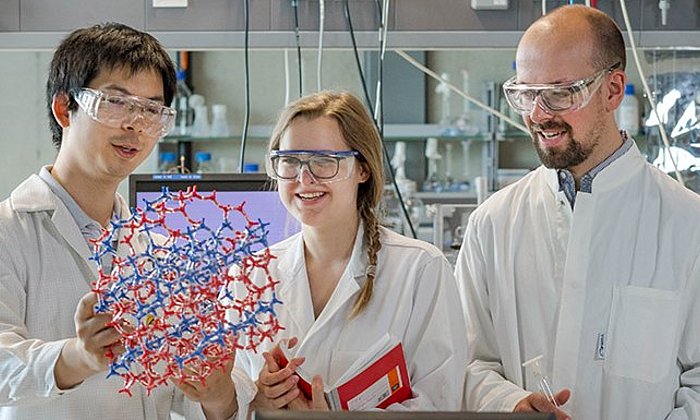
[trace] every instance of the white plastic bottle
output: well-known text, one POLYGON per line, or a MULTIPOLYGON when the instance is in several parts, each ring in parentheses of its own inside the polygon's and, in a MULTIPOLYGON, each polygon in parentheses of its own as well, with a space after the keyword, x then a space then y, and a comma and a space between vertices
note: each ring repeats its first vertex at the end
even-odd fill
POLYGON ((230 136, 230 128, 228 123, 226 114, 227 112, 227 106, 223 104, 212 104, 212 111, 213 117, 211 127, 211 137, 226 137, 230 136))
POLYGON ((625 129, 630 136, 638 135, 639 130, 640 117, 639 108, 639 102, 635 95, 635 89, 633 84, 627 84, 625 90, 625 95, 619 107, 616 112, 616 118, 620 129, 625 129))
POLYGON ((189 101, 190 108, 194 110, 194 120, 191 127, 190 135, 193 137, 208 137, 210 134, 210 127, 208 117, 208 110, 205 104, 205 99, 202 95, 196 94, 191 94, 189 101))

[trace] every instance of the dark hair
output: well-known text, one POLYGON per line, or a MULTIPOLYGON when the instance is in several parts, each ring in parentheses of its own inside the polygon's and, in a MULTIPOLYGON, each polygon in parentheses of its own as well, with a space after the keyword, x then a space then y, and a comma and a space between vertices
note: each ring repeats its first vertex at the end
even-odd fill
POLYGON ((374 279, 377 271, 377 254, 381 248, 378 218, 375 211, 383 193, 384 175, 381 139, 375 126, 367 111, 360 100, 349 92, 322 91, 296 100, 283 109, 274 129, 268 146, 269 150, 277 150, 285 132, 293 121, 298 118, 305 118, 311 120, 321 117, 329 117, 336 121, 345 142, 350 148, 360 153, 359 159, 369 173, 369 180, 359 185, 357 197, 357 208, 360 216, 364 223, 364 247, 368 255, 368 268, 366 272, 366 281, 355 303, 351 316, 356 315, 366 307, 372 295, 374 279))
MULTIPOLYGON (((62 128, 54 118, 52 110, 52 101, 56 94, 69 94, 74 90, 87 86, 102 70, 110 71, 121 67, 133 74, 146 70, 153 70, 161 75, 163 82, 163 96, 165 105, 169 106, 175 94, 176 84, 175 67, 167 52, 153 36, 125 25, 117 23, 105 23, 75 30, 62 41, 55 52, 49 68, 49 74, 46 86, 46 98, 49 117, 49 125, 54 145, 60 150, 62 139, 62 128)), ((78 106, 70 94, 69 110, 76 110, 78 106)))
POLYGON ((593 37, 592 63, 593 67, 602 69, 610 67, 619 62, 619 69, 624 71, 626 67, 626 53, 624 40, 620 29, 616 23, 606 14, 596 9, 587 8, 591 10, 585 16, 591 28, 593 37))

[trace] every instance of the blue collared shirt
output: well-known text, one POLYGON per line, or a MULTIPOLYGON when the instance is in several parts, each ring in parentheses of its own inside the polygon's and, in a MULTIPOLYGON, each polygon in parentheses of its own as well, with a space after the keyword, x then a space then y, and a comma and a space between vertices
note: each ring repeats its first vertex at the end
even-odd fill
MULTIPOLYGON (((591 193, 593 180, 597 174, 610 165, 614 161, 625 154, 633 146, 633 139, 629 137, 626 131, 621 130, 621 135, 623 139, 623 143, 616 151, 587 173, 582 176, 580 183, 580 191, 587 193, 591 193)), ((573 175, 568 169, 558 169, 557 171, 560 190, 564 192, 573 210, 577 192, 573 175)))

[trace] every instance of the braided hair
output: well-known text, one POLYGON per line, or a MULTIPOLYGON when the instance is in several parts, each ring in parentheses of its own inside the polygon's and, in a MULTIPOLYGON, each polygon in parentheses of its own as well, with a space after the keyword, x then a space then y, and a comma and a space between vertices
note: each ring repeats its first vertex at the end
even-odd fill
POLYGON ((367 251, 368 263, 366 271, 366 280, 356 300, 351 313, 351 317, 356 316, 366 307, 371 298, 378 265, 378 254, 381 248, 379 223, 376 210, 382 195, 384 180, 381 139, 374 124, 362 102, 354 95, 348 92, 321 91, 301 98, 291 103, 283 109, 268 144, 268 150, 278 149, 284 133, 296 118, 302 117, 310 120, 321 117, 329 117, 335 120, 346 143, 351 149, 359 152, 358 160, 369 174, 368 180, 359 185, 356 205, 364 226, 363 250, 367 251))

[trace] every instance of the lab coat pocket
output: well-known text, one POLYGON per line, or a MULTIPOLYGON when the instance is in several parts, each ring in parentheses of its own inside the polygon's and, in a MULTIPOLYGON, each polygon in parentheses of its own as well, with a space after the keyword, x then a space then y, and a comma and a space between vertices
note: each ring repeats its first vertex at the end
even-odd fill
POLYGON ((652 383, 660 381, 668 374, 669 370, 674 364, 680 305, 679 292, 633 286, 626 286, 614 289, 609 331, 610 354, 605 364, 608 372, 613 375, 652 383))
POLYGON ((338 381, 347 371, 364 353, 360 351, 356 352, 352 351, 348 351, 334 350, 332 353, 331 366, 330 364, 329 374, 330 380, 334 383, 338 381))

